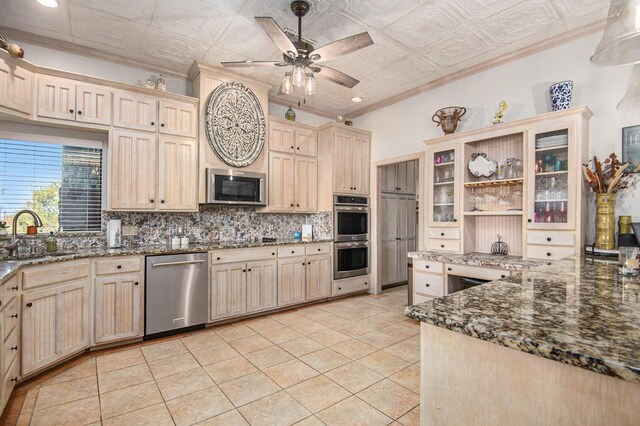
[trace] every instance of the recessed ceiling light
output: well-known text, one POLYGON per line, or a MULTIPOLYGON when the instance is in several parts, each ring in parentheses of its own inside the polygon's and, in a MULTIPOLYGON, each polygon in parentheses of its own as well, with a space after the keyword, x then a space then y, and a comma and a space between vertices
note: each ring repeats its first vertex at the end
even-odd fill
POLYGON ((58 7, 58 3, 57 0, 36 0, 38 3, 46 7, 53 8, 58 7))
POLYGON ((364 98, 357 96, 355 96, 351 98, 351 101, 354 102, 358 103, 362 101, 363 99, 364 98))

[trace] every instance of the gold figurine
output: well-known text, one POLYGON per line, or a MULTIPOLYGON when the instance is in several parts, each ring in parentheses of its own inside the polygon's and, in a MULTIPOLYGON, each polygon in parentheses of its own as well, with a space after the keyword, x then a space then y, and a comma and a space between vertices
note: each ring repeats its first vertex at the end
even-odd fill
POLYGON ((493 125, 502 123, 502 118, 504 113, 508 106, 507 102, 503 100, 503 101, 500 102, 499 106, 499 110, 495 115, 493 121, 493 125))

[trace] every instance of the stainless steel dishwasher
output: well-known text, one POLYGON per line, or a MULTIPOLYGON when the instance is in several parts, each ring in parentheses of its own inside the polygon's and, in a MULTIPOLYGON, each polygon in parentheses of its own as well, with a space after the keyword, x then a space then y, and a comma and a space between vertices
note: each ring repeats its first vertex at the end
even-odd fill
POLYGON ((207 253, 194 253, 190 254, 147 256, 146 261, 145 316, 145 338, 159 337, 179 329, 187 328, 192 329, 204 325, 208 318, 208 284, 207 253))

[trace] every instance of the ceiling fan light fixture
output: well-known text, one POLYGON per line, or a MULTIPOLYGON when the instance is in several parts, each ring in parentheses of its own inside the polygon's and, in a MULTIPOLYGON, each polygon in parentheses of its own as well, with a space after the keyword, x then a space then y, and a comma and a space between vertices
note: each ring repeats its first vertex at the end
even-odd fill
POLYGON ((355 96, 351 98, 351 101, 357 103, 362 102, 363 98, 359 96, 355 96))
POLYGON ((313 73, 308 73, 306 74, 305 83, 305 95, 314 95, 316 92, 316 83, 315 78, 313 73))
POLYGON ((292 72, 290 71, 285 73, 283 78, 282 81, 282 93, 288 95, 292 94, 293 92, 293 81, 292 72))
POLYGON ((295 65, 293 71, 293 83, 295 87, 301 87, 304 85, 305 81, 305 71, 304 67, 299 65, 295 65))

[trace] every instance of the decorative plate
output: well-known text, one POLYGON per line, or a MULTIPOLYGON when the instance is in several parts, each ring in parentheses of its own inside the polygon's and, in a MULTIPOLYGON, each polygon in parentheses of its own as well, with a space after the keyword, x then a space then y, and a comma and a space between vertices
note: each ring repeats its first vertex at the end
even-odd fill
POLYGON ((474 176, 479 177, 486 177, 488 178, 493 175, 496 171, 496 165, 493 161, 486 159, 487 155, 484 153, 474 153, 471 155, 472 159, 469 163, 468 167, 470 171, 474 176))
POLYGON ((229 165, 237 167, 244 167, 253 163, 261 153, 265 141, 266 127, 264 114, 260 104, 254 93, 240 82, 227 82, 218 86, 211 94, 207 103, 205 130, 209 144, 219 157, 229 165))

